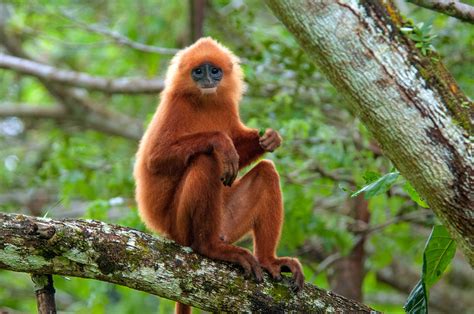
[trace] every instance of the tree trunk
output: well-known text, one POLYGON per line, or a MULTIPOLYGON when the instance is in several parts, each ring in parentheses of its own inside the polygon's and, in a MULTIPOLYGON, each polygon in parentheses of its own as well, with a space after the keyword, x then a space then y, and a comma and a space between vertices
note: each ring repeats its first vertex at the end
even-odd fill
MULTIPOLYGON (((363 301, 363 283, 365 275, 364 263, 365 261, 365 253, 364 244, 365 246, 366 235, 360 234, 360 238, 352 249, 350 254, 339 259, 330 268, 328 277, 332 291, 353 300, 361 302, 363 301)), ((371 217, 368 208, 368 202, 362 195, 358 195, 357 197, 349 199, 347 204, 350 208, 350 215, 356 223, 362 222, 367 226, 371 217)))
POLYGON ((433 61, 434 53, 430 51, 426 57, 415 48, 414 44, 399 31, 402 21, 391 1, 367 0, 324 1, 308 0, 267 0, 267 4, 294 35, 301 45, 339 91, 347 97, 353 110, 380 144, 385 154, 411 183, 430 206, 460 245, 470 264, 474 266, 474 219, 473 204, 471 197, 474 173, 469 136, 472 126, 471 122, 472 104, 462 92, 440 61, 433 61))
POLYGON ((122 285, 190 305, 211 312, 261 312, 270 313, 302 312, 306 313, 337 312, 354 312, 367 313, 372 310, 366 306, 307 284, 299 294, 292 293, 288 277, 281 282, 274 282, 266 275, 263 284, 257 284, 252 280, 245 280, 238 267, 222 262, 213 261, 193 253, 190 248, 182 247, 173 242, 134 230, 90 220, 59 220, 43 219, 20 215, 0 213, 0 269, 37 274, 56 274, 94 279, 122 285))

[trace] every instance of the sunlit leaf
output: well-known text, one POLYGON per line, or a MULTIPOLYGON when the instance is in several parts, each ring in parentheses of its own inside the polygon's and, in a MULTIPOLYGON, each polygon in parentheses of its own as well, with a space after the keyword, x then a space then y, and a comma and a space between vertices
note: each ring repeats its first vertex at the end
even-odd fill
POLYGON ((354 197, 362 193, 365 193, 365 198, 368 199, 375 196, 383 193, 390 189, 390 188, 395 182, 399 176, 399 172, 391 172, 381 177, 377 180, 370 184, 365 186, 352 194, 351 193, 351 197, 354 197))

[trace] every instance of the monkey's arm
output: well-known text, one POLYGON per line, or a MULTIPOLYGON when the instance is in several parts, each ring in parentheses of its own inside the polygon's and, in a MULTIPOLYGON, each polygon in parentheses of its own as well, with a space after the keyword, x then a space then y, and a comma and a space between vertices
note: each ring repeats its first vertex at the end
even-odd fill
POLYGON ((238 153, 239 157, 239 169, 240 169, 250 164, 261 156, 265 153, 265 151, 260 144, 259 141, 260 138, 258 130, 251 129, 247 129, 240 132, 233 137, 234 145, 238 153))
POLYGON ((237 175, 238 169, 238 161, 239 157, 231 140, 228 136, 220 132, 201 132, 180 137, 176 140, 166 141, 155 146, 148 157, 147 163, 148 169, 154 173, 161 174, 174 175, 184 170, 189 164, 194 156, 201 154, 210 154, 214 152, 220 161, 222 162, 223 170, 221 178, 225 185, 230 185, 234 180, 237 175))

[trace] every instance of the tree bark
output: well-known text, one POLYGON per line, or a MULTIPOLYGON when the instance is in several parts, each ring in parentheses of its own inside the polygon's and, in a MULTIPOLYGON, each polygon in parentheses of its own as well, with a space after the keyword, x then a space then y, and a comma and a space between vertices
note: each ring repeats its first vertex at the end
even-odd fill
POLYGON ((457 241, 470 264, 474 266, 474 220, 473 203, 471 197, 474 173, 471 157, 472 149, 469 138, 472 128, 471 116, 473 106, 444 67, 440 61, 432 61, 433 51, 425 56, 415 48, 415 44, 398 31, 403 22, 391 1, 365 0, 338 1, 294 0, 267 0, 268 6, 295 36, 301 45, 341 93, 347 97, 353 110, 380 144, 385 154, 394 164, 403 176, 408 179, 430 206, 457 241))
POLYGON ((291 292, 288 277, 281 282, 274 282, 266 275, 264 283, 258 284, 251 280, 245 280, 237 267, 227 263, 214 261, 194 254, 190 248, 182 247, 172 241, 149 235, 135 230, 91 220, 55 220, 11 214, 0 214, 0 269, 37 274, 55 274, 95 279, 122 285, 213 312, 298 312, 315 313, 335 311, 340 312, 369 312, 373 309, 363 305, 306 283, 302 292, 296 294, 291 292))
POLYGON ((206 8, 206 0, 189 0, 189 4, 190 8, 189 12, 190 16, 190 42, 192 43, 202 37, 204 33, 204 24, 206 8))

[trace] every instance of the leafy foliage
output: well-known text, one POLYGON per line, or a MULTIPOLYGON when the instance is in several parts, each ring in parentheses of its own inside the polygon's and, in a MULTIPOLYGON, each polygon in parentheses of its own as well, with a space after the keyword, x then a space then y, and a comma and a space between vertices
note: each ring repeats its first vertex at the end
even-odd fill
POLYGON ((431 23, 419 23, 415 25, 411 21, 405 25, 405 26, 401 28, 401 31, 406 34, 412 40, 416 43, 415 46, 421 51, 423 55, 427 55, 431 51, 435 51, 435 50, 432 44, 432 40, 438 36, 431 32, 432 28, 431 23))

